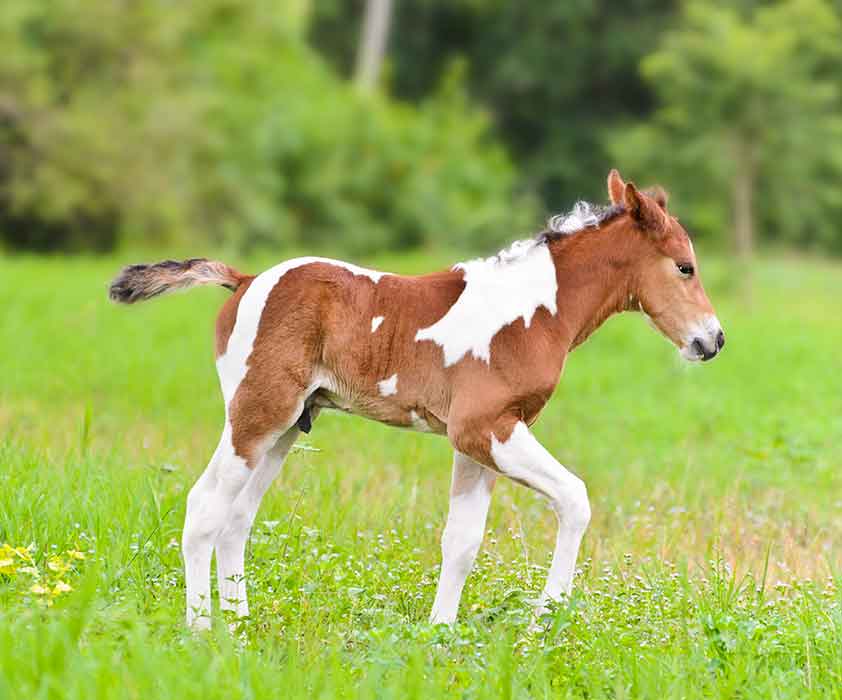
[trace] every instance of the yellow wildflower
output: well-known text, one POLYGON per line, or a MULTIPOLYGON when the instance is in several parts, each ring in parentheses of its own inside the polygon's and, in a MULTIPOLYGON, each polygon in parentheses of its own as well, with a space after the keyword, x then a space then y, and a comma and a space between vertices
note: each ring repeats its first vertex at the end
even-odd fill
POLYGON ((51 594, 54 596, 60 595, 58 594, 69 592, 73 590, 71 586, 63 581, 59 580, 55 585, 51 594))
POLYGON ((64 561, 64 559, 60 556, 53 556, 48 560, 47 567, 52 571, 58 573, 64 573, 70 568, 70 564, 64 561))
POLYGON ((13 559, 5 557, 0 558, 0 574, 12 575, 16 573, 17 568, 13 559))
POLYGON ((20 547, 15 548, 5 542, 0 548, 0 574, 13 575, 18 571, 19 559, 30 564, 34 563, 28 548, 20 547))
POLYGON ((30 591, 38 595, 44 595, 49 591, 45 587, 40 584, 36 583, 31 586, 30 591))
POLYGON ((22 559, 30 564, 34 564, 30 551, 30 547, 18 547, 14 549, 15 554, 22 559))

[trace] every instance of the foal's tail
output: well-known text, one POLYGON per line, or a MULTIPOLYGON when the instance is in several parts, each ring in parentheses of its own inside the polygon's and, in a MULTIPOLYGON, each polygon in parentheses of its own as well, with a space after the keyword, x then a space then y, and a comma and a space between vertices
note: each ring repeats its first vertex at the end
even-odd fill
POLYGON ((200 258, 195 258, 183 261, 168 260, 154 264, 139 264, 125 267, 112 282, 109 291, 109 298, 116 302, 130 304, 173 291, 189 288, 198 285, 217 284, 234 292, 248 276, 237 271, 224 263, 200 258))

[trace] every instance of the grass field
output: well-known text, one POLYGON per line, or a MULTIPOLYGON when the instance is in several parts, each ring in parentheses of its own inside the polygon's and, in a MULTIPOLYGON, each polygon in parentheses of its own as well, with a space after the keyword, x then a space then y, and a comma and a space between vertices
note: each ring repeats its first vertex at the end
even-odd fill
MULTIPOLYGON (((755 265, 753 303, 738 302, 738 268, 715 260, 702 270, 729 341, 721 358, 705 366, 682 366, 674 349, 633 315, 614 319, 571 358, 559 389, 535 430, 548 448, 588 483, 594 516, 583 545, 575 593, 546 620, 542 633, 530 632, 530 600, 542 587, 555 533, 548 505, 518 485, 499 483, 491 511, 486 542, 464 592, 459 623, 453 630, 426 624, 436 580, 450 471, 450 450, 441 438, 391 430, 350 417, 323 414, 264 501, 249 545, 248 572, 252 615, 232 638, 221 619, 209 635, 195 639, 183 630, 183 581, 179 545, 186 493, 210 456, 221 428, 222 407, 212 360, 212 322, 225 291, 204 289, 130 309, 106 303, 106 284, 123 260, 7 258, 0 265, 0 542, 21 550, 0 550, 0 698, 547 698, 841 697, 842 693, 842 556, 842 267, 807 260, 767 259, 755 265)), ((448 260, 419 257, 368 262, 408 272, 444 266, 448 260)))

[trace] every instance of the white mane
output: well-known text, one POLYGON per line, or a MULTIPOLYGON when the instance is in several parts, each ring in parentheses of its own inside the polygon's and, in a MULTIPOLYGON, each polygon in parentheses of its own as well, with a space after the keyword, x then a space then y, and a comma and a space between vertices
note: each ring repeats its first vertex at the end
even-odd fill
POLYGON ((600 224, 609 208, 592 204, 584 201, 578 201, 570 212, 553 216, 549 219, 547 225, 550 232, 562 234, 570 234, 589 227, 594 227, 600 224))
MULTIPOLYGON (((517 261, 525 257, 535 248, 546 243, 546 234, 554 234, 558 236, 566 236, 588 228, 596 227, 615 214, 619 209, 615 206, 596 205, 585 201, 578 201, 569 212, 555 215, 549 218, 546 231, 542 234, 535 238, 514 241, 495 255, 487 258, 480 258, 469 262, 483 262, 494 265, 503 265, 517 261)), ((467 263, 458 263, 451 269, 463 269, 467 263)))

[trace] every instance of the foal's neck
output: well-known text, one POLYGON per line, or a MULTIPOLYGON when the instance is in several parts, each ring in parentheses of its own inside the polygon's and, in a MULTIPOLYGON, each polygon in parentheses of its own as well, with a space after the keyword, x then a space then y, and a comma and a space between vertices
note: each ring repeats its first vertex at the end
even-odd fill
POLYGON ((549 242, 550 248, 556 269, 558 289, 557 293, 559 342, 566 352, 581 344, 609 317, 624 310, 638 308, 633 292, 633 234, 615 230, 616 222, 598 228, 589 229, 549 242))

